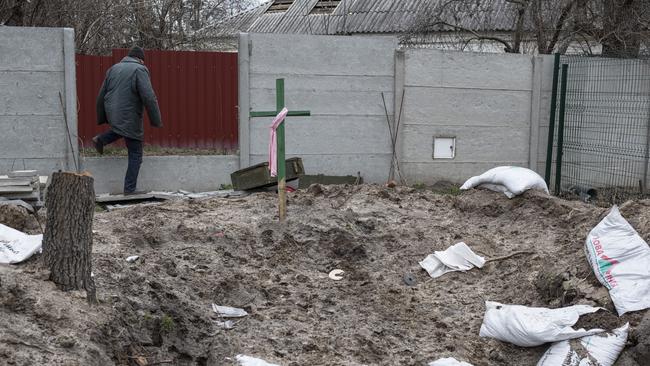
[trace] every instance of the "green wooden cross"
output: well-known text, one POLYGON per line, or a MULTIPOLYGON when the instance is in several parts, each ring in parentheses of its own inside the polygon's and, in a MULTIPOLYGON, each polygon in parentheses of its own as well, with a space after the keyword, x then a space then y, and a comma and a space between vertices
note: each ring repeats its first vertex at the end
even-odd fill
MULTIPOLYGON (((277 141, 277 171, 279 202, 279 215, 280 221, 284 221, 286 217, 286 171, 285 148, 285 123, 283 122, 278 127, 276 131, 277 141)), ((276 111, 268 111, 250 112, 250 117, 274 117, 278 115, 285 106, 284 89, 284 79, 276 79, 276 111)), ((286 117, 293 116, 309 116, 311 115, 310 111, 289 111, 286 117)))

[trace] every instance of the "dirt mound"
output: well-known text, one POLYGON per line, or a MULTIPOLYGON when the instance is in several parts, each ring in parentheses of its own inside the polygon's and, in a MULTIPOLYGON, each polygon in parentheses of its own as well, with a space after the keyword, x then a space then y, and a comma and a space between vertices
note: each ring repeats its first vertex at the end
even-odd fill
MULTIPOLYGON (((597 281, 584 257, 583 244, 588 231, 597 224, 607 209, 530 192, 513 200, 494 192, 475 190, 461 193, 446 188, 442 194, 423 189, 370 186, 318 186, 289 195, 289 218, 285 224, 277 224, 276 196, 262 192, 245 198, 172 202, 152 207, 134 207, 96 215, 93 266, 100 304, 89 308, 82 296, 56 291, 37 269, 37 263, 1 269, 0 281, 3 298, 0 313, 0 340, 11 339, 13 343, 0 343, 0 355, 17 364, 37 363, 99 365, 135 365, 137 360, 146 359, 148 363, 167 362, 177 365, 234 365, 233 357, 240 352, 286 366, 319 365, 421 365, 441 357, 455 357, 476 365, 534 365, 547 347, 522 348, 478 336, 486 300, 533 306, 595 305, 613 309, 606 291, 597 281), (425 256, 462 240, 481 256, 501 259, 466 273, 450 273, 433 280, 417 265, 425 256), (222 329, 210 307, 212 303, 243 308, 251 314, 237 322, 234 329, 222 329), (334 269, 344 270, 342 281, 332 281, 327 274, 334 269), (405 274, 412 274, 416 283, 412 287, 403 282, 405 274), (130 255, 141 256, 134 264, 124 261, 130 255)), ((649 233, 646 201, 623 204, 622 212, 647 240, 649 233)), ((589 324, 614 327, 629 321, 636 330, 644 312, 617 317, 584 319, 589 324)))

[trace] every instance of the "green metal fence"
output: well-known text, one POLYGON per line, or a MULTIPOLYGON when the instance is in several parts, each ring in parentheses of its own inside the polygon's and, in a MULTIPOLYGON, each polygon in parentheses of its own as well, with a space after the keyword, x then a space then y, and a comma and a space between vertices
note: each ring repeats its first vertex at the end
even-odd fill
POLYGON ((618 59, 578 56, 556 56, 550 123, 550 129, 546 171, 546 179, 555 194, 576 193, 587 199, 599 194, 600 199, 616 202, 633 196, 649 193, 650 143, 650 59, 618 59))

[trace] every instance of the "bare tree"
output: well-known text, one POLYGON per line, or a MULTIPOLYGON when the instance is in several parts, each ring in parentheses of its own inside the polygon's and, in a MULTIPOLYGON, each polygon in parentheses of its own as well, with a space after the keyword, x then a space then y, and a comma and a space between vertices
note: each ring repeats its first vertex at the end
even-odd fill
POLYGON ((593 52, 595 46, 602 45, 602 51, 605 55, 635 56, 650 37, 648 33, 650 21, 650 2, 643 0, 438 0, 423 10, 406 37, 414 43, 443 42, 450 48, 462 49, 482 44, 500 45, 504 51, 510 53, 537 52, 545 54, 556 52, 565 52, 570 48, 593 52))
POLYGON ((77 49, 79 53, 98 54, 110 52, 111 48, 128 47, 136 43, 146 48, 161 49, 195 49, 210 48, 212 38, 211 27, 223 19, 247 8, 252 4, 252 0, 0 0, 0 25, 29 26, 70 27, 75 28, 77 49))

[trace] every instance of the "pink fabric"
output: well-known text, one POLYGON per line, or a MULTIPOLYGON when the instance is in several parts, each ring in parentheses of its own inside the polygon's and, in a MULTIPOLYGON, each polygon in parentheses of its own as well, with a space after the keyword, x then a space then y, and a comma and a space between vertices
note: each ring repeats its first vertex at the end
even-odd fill
POLYGON ((276 130, 284 120, 288 112, 288 108, 284 108, 275 118, 270 128, 269 158, 269 166, 270 174, 273 178, 277 176, 277 139, 276 130))

